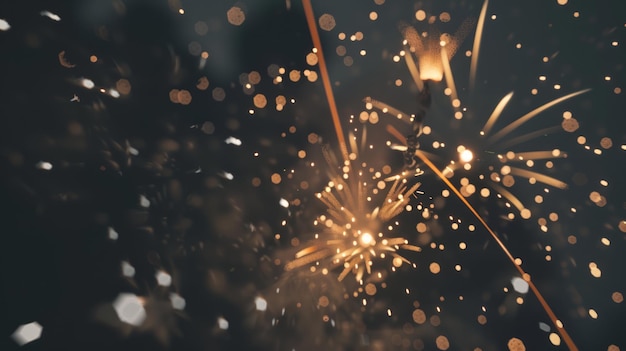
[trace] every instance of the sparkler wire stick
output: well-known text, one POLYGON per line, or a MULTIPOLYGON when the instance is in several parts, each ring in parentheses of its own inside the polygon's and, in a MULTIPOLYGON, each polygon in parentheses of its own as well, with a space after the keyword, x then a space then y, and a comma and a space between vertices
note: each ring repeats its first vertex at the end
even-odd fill
POLYGON ((309 31, 311 35, 314 47, 317 49, 318 64, 319 64, 324 89, 331 113, 334 126, 342 155, 345 161, 349 160, 347 147, 339 118, 338 112, 328 72, 327 66, 325 61, 320 38, 315 21, 315 18, 310 0, 302 0, 309 31))

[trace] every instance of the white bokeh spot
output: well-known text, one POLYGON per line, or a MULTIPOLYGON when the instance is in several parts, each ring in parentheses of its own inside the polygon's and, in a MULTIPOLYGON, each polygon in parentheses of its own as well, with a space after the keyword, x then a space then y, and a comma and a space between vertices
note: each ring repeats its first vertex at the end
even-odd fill
POLYGON ((111 227, 109 227, 108 230, 108 238, 112 240, 117 240, 119 238, 119 234, 111 227))
POLYGON ((529 288, 529 286, 527 282, 521 278, 517 277, 515 277, 510 280, 515 291, 519 293, 524 294, 528 292, 529 288))
POLYGON ((224 318, 222 317, 218 317, 218 327, 223 330, 227 330, 229 326, 229 322, 224 318))
POLYGON ((256 297, 255 300, 255 305, 257 310, 260 311, 265 311, 267 308, 267 302, 264 298, 260 297, 256 297))
POLYGON ((9 23, 5 20, 4 19, 0 19, 0 30, 3 31, 8 31, 11 27, 9 23))
POLYGON ((122 261, 121 265, 122 267, 122 274, 127 277, 132 278, 135 274, 135 269, 130 263, 126 261, 122 261))
POLYGON ((170 300, 173 308, 178 310, 182 310, 186 307, 186 303, 185 299, 176 293, 171 293, 170 296, 170 300))
POLYGON ((42 331, 42 327, 39 323, 35 322, 30 322, 32 323, 25 324, 18 327, 15 331, 12 336, 15 341, 21 346, 31 342, 40 338, 42 331))
POLYGON ((164 286, 166 287, 171 285, 172 279, 170 275, 167 272, 163 271, 158 271, 156 274, 156 278, 158 283, 160 286, 164 286))
POLYGON ((113 303, 113 306, 117 314, 119 319, 123 322, 130 324, 134 326, 139 326, 143 323, 146 318, 146 313, 144 307, 140 298, 133 294, 129 293, 120 293, 116 299, 113 303))

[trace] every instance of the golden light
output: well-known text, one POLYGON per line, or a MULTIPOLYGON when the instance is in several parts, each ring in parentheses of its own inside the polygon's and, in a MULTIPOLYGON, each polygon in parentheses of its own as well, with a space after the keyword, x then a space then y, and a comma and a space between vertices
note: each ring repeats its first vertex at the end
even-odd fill
MULTIPOLYGON (((350 156, 354 154, 356 162, 359 152, 356 143, 350 143, 355 147, 348 152, 347 146, 344 162, 340 168, 336 155, 327 149, 322 149, 329 166, 330 179, 324 190, 315 196, 327 207, 327 214, 318 216, 314 224, 322 226, 322 232, 295 254, 295 258, 285 265, 286 272, 309 265, 317 271, 318 266, 328 270, 343 267, 337 279, 341 282, 349 273, 353 273, 356 281, 361 281, 365 274, 372 274, 373 259, 390 257, 394 268, 400 267, 404 263, 411 264, 400 252, 404 251, 420 252, 422 248, 408 244, 408 240, 402 237, 385 237, 376 229, 404 211, 411 197, 419 188, 420 182, 409 186, 399 176, 389 180, 392 185, 386 185, 387 193, 378 207, 368 206, 370 195, 381 189, 371 184, 363 185, 367 167, 363 162, 356 170, 350 156), (365 206, 359 199, 368 199, 365 206), (373 233, 378 233, 379 241, 373 233)), ((354 142, 354 135, 348 139, 354 142)))
POLYGON ((437 82, 441 81, 443 78, 443 72, 440 68, 435 65, 429 65, 427 60, 422 60, 426 62, 419 64, 420 72, 420 79, 424 81, 427 80, 431 80, 437 82))
POLYGON ((465 149, 459 153, 459 158, 461 162, 466 163, 471 162, 473 159, 473 154, 469 149, 465 149))
POLYGON ((373 236, 369 233, 367 232, 363 232, 359 237, 359 241, 361 245, 366 247, 369 246, 373 245, 375 243, 374 240, 373 236))

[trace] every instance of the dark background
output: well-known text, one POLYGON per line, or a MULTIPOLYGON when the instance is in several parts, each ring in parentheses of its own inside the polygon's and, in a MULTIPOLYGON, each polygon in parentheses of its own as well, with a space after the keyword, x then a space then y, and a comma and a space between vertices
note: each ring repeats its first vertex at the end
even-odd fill
MULTIPOLYGON (((0 175, 3 350, 18 347, 11 337, 17 326, 36 321, 44 327, 41 338, 20 348, 27 350, 121 349, 214 350, 359 350, 434 349, 437 335, 446 335, 453 350, 503 350, 511 337, 522 339, 529 350, 566 350, 551 344, 538 323, 551 324, 533 295, 512 292, 510 280, 518 273, 462 204, 450 197, 438 209, 439 221, 430 220, 431 235, 424 240, 415 232, 416 212, 400 215, 397 231, 424 247, 424 253, 410 256, 419 267, 388 274, 387 285, 362 308, 361 297, 343 299, 343 292, 355 289, 352 282, 288 275, 273 260, 293 258, 292 239, 311 239, 313 219, 324 210, 313 196, 327 181, 325 169, 306 167, 311 161, 323 165, 319 147, 307 141, 312 132, 335 149, 337 144, 321 82, 298 81, 273 84, 267 70, 272 63, 290 70, 318 69, 307 65, 305 58, 312 46, 301 4, 297 1, 86 1, 54 2, 21 1, 1 3, 0 15, 12 28, 0 32, 0 175), (146 297, 147 321, 136 329, 118 321, 110 305, 122 291, 146 297), (239 75, 257 70, 263 76, 252 95, 246 94, 239 75), (115 98, 97 90, 112 88, 121 77, 131 82, 131 94, 115 98), (174 104, 168 97, 172 89, 189 89, 193 98, 189 105, 174 104), (247 17, 239 27, 228 23, 226 13, 233 6, 241 6, 247 17), (476 232, 451 231, 449 215, 477 225, 476 232), (153 274, 164 269, 174 278, 171 287, 158 287, 153 274), (168 298, 173 291, 186 299, 184 311, 172 310, 168 298), (411 321, 416 300, 429 319, 421 326, 411 321), (121 275, 121 261, 132 263, 137 272, 132 279, 121 275), (279 112, 273 107, 277 95, 296 99, 279 112), (251 97, 260 92, 267 97, 268 107, 255 108, 251 97), (332 308, 320 309, 316 301, 322 294, 331 297, 332 308), (261 295, 268 303, 267 311, 257 311, 253 300, 261 295), (83 77, 93 80, 98 88, 89 90, 76 83, 83 77), (436 276, 428 272, 428 262, 439 262, 443 271, 436 276), (205 76, 211 84, 206 91, 195 88, 199 78, 205 76), (226 92, 226 99, 218 102, 211 93, 218 86, 226 92), (58 55, 62 51, 75 68, 61 66, 58 55), (45 9, 62 17, 59 23, 39 13, 45 9), (210 54, 203 66, 194 45, 210 54), (230 321, 227 331, 217 328, 218 317, 230 321), (241 146, 224 143, 230 135, 242 141, 241 146), (52 163, 51 171, 37 167, 40 161, 52 163), (280 185, 270 182, 275 172, 283 177, 280 185), (445 245, 446 250, 430 249, 429 242, 445 245), (109 240, 109 228, 114 228, 120 238, 109 240), (457 250, 459 241, 468 242, 468 251, 457 250), (282 197, 291 202, 288 210, 278 204, 282 197), (485 326, 476 322, 479 315, 488 317, 485 326), (299 149, 308 152, 305 160, 297 158, 299 149), (526 301, 519 307, 513 300, 520 295, 526 301), (454 272, 454 264, 462 264, 464 273, 454 272), (140 204, 141 195, 150 201, 148 208, 140 204), (321 321, 328 314, 336 325, 321 321), (277 286, 287 293, 274 294, 277 286)), ((426 119, 434 134, 424 137, 425 149, 433 139, 446 141, 450 147, 442 159, 454 158, 453 145, 476 143, 476 132, 501 97, 513 90, 515 95, 502 118, 509 122, 552 99, 588 87, 592 91, 552 108, 525 125, 517 135, 561 123, 563 111, 571 111, 581 126, 575 133, 553 133, 519 146, 521 151, 559 148, 569 154, 546 173, 570 184, 567 190, 552 189, 530 220, 505 220, 502 201, 475 201, 481 213, 530 274, 581 350, 606 350, 613 344, 626 349, 624 304, 611 301, 612 292, 626 293, 623 231, 617 225, 625 219, 624 156, 624 95, 613 90, 624 85, 625 8, 621 1, 569 1, 568 5, 538 1, 490 1, 488 13, 498 15, 486 24, 475 92, 467 91, 472 31, 451 62, 462 102, 468 109, 463 123, 455 122, 441 83, 433 85, 433 105, 426 119), (536 218, 559 212, 559 219, 546 234, 540 231, 536 218), (593 190, 604 196, 608 203, 600 208, 588 199, 593 190), (599 279, 590 275, 589 262, 595 262, 603 273, 599 279), (604 150, 599 142, 608 136, 614 145, 604 150), (545 261, 545 245, 552 246, 552 261, 545 261), (583 134, 590 151, 575 142, 583 134), (589 308, 598 312, 598 319, 589 318, 589 308), (548 64, 540 59, 555 54, 548 64)), ((337 23, 331 32, 320 32, 343 123, 364 110, 363 97, 370 96, 410 113, 416 106, 416 91, 405 65, 391 59, 402 47, 398 25, 403 22, 428 31, 413 15, 418 8, 436 16, 445 10, 453 16, 450 23, 436 22, 440 31, 454 32, 464 19, 478 16, 482 1, 386 1, 382 6, 370 1, 323 1, 312 3, 317 15, 332 13, 337 23), (355 63, 347 67, 334 49, 343 44, 355 63), (364 33, 363 41, 338 40, 337 33, 364 33), (376 22, 367 19, 371 10, 379 13, 376 22)), ((427 172, 417 202, 431 203, 439 196, 444 185, 427 172)), ((384 151, 362 155, 369 162, 402 167, 401 154, 384 151)), ((544 187, 518 180, 513 192, 528 205, 544 187)), ((384 124, 391 120, 368 128, 369 139, 385 150, 384 124)))

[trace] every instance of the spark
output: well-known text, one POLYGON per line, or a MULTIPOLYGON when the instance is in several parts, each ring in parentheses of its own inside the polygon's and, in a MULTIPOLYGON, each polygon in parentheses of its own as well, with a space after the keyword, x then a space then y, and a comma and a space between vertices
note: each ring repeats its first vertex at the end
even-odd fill
POLYGON ((461 162, 468 163, 472 161, 473 159, 473 155, 472 151, 468 149, 465 149, 459 153, 459 157, 461 161, 461 162))
POLYGON ((33 322, 26 324, 22 325, 17 328, 12 335, 13 339, 18 345, 22 346, 36 340, 40 338, 42 333, 43 327, 37 322, 33 322))
POLYGON ((86 78, 82 78, 79 83, 85 88, 88 89, 92 89, 95 87, 95 83, 90 79, 86 78))
POLYGON ((50 162, 43 161, 39 161, 36 165, 37 168, 39 169, 49 171, 47 170, 52 170, 53 166, 50 162))
POLYGON ((0 31, 8 31, 11 27, 9 23, 5 20, 4 19, 0 19, 0 31))
POLYGON ((109 95, 114 98, 118 98, 120 97, 120 93, 117 90, 113 89, 109 89, 108 92, 109 95))
POLYGON ((47 17, 53 20, 58 22, 61 21, 61 17, 56 14, 55 14, 51 12, 46 10, 40 12, 40 15, 43 16, 47 17))
POLYGON ((134 267, 128 262, 127 261, 123 261, 121 262, 122 274, 126 277, 130 278, 134 277, 136 271, 134 267))
POLYGON ((592 89, 583 89, 567 95, 561 97, 553 100, 533 110, 522 116, 507 126, 502 129, 494 135, 489 139, 490 143, 494 143, 507 135, 516 129, 520 126, 549 108, 554 106, 562 102, 589 91, 592 89))
POLYGON ((128 293, 120 293, 113 303, 114 308, 120 321, 127 323, 134 326, 141 326, 146 318, 146 313, 144 307, 144 301, 139 297, 134 294, 128 293))
POLYGON ((223 171, 219 173, 220 176, 228 180, 232 180, 234 179, 234 175, 233 174, 226 171, 223 171))
POLYGON ((267 308, 267 301, 263 298, 259 296, 255 298, 255 304, 256 310, 261 311, 265 311, 267 308))
POLYGON ((176 293, 170 293, 170 299, 172 307, 177 310, 184 310, 186 303, 185 299, 178 294, 176 293))
POLYGON ((231 136, 225 140, 226 145, 227 144, 230 144, 238 146, 241 146, 242 144, 241 140, 235 137, 231 136))
POLYGON ((162 286, 166 287, 170 286, 172 282, 172 278, 167 272, 160 270, 155 275, 157 282, 160 286, 162 286))
POLYGON ((470 88, 472 91, 475 86, 476 75, 478 63, 480 44, 482 41, 482 37, 488 4, 488 0, 485 0, 478 20, 472 51, 472 57, 470 67, 470 88))
POLYGON ((108 230, 108 238, 112 240, 117 240, 119 236, 119 235, 115 229, 111 227, 109 227, 108 230))
MULTIPOLYGON (((344 268, 338 278, 341 282, 351 271, 357 281, 361 281, 365 273, 371 274, 374 259, 391 256, 394 266, 399 266, 403 263, 411 264, 410 260, 400 254, 401 249, 420 253, 421 248, 409 244, 407 239, 400 237, 386 237, 383 232, 384 224, 402 213, 410 200, 421 184, 416 183, 409 187, 406 179, 399 176, 394 178, 392 185, 380 205, 372 208, 371 202, 366 200, 371 194, 370 180, 367 176, 366 165, 361 161, 363 167, 357 170, 352 161, 345 161, 340 168, 334 155, 326 147, 323 151, 330 169, 330 180, 325 189, 315 196, 327 207, 328 217, 324 215, 318 216, 316 222, 324 228, 318 239, 311 242, 295 254, 295 258, 284 267, 288 271, 310 264, 316 272, 319 265, 323 274, 340 266, 344 268), (341 168, 341 173, 337 172, 341 168)), ((351 142, 355 137, 350 137, 351 142)))
POLYGON ((279 205, 285 208, 288 208, 289 207, 289 203, 286 199, 282 198, 279 201, 279 205))

